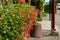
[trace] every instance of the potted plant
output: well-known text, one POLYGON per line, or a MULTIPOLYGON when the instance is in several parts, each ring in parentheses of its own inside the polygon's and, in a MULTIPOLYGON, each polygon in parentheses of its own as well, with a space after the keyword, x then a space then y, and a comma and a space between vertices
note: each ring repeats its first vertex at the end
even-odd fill
POLYGON ((31 34, 30 32, 32 38, 33 37, 39 38, 42 37, 42 28, 41 23, 42 19, 38 17, 36 17, 36 21, 34 21, 32 28, 33 26, 33 30, 31 30, 31 34))
POLYGON ((36 6, 36 9, 38 14, 35 23, 33 24, 33 29, 31 33, 32 35, 31 35, 32 37, 41 37, 42 36, 42 29, 41 29, 41 24, 40 24, 40 21, 42 21, 42 15, 41 15, 42 14, 42 11, 44 7, 44 2, 45 2, 45 0, 36 0, 34 1, 32 0, 32 3, 34 3, 34 4, 31 5, 36 6), (35 3, 37 3, 35 4, 35 3), (38 4, 36 5, 36 4, 38 4))

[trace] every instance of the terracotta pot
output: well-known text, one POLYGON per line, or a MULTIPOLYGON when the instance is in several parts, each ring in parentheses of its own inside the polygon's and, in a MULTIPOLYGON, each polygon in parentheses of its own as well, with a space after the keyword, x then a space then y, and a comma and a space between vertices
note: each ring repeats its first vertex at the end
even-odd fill
POLYGON ((31 37, 35 37, 39 38, 42 37, 42 31, 41 24, 39 23, 34 23, 33 26, 33 30, 31 30, 31 37))

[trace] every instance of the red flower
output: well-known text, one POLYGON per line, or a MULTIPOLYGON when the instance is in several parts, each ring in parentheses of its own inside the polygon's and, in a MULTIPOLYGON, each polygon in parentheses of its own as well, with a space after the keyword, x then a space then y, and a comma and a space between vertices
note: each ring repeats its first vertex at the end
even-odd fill
POLYGON ((30 35, 27 31, 26 34, 27 39, 30 38, 30 35))
POLYGON ((20 10, 20 14, 23 14, 23 10, 20 10))
POLYGON ((37 16, 37 13, 35 12, 34 11, 32 15, 37 16))
POLYGON ((18 38, 15 38, 15 40, 18 40, 18 38))
POLYGON ((28 14, 24 14, 24 17, 28 16, 26 15, 28 14))
POLYGON ((28 40, 30 37, 30 35, 27 31, 26 36, 27 39, 25 40, 28 40))
POLYGON ((24 0, 20 0, 20 3, 23 3, 24 0))
POLYGON ((31 17, 33 22, 35 20, 35 16, 33 15, 31 17))
POLYGON ((26 32, 26 35, 27 39, 30 38, 30 32, 32 29, 32 27, 29 27, 26 32))
POLYGON ((31 17, 32 19, 33 22, 35 19, 35 18, 37 15, 34 11, 31 17))
POLYGON ((27 32, 30 33, 30 28, 28 28, 27 32))
POLYGON ((32 15, 31 18, 34 19, 35 17, 35 15, 32 15))

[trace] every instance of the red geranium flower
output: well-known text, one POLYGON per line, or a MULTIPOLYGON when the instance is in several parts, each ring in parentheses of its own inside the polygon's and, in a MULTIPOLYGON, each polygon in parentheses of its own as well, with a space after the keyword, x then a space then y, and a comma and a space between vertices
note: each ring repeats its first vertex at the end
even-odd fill
POLYGON ((15 40, 18 40, 18 38, 15 38, 15 40))
POLYGON ((30 34, 28 32, 27 34, 27 38, 30 38, 30 34))
POLYGON ((34 11, 32 15, 37 16, 37 13, 35 12, 34 11))
POLYGON ((28 33, 26 33, 26 37, 27 39, 25 40, 28 40, 30 38, 30 34, 28 33))
POLYGON ((24 11, 22 10, 20 10, 20 14, 23 14, 24 11))
POLYGON ((26 32, 26 34, 27 40, 28 40, 29 37, 30 39, 30 32, 32 29, 32 27, 29 27, 26 32))
POLYGON ((24 17, 28 16, 26 15, 28 14, 24 14, 24 17))
POLYGON ((35 15, 32 15, 31 17, 33 22, 35 19, 35 15))
POLYGON ((20 0, 20 3, 23 3, 24 0, 20 0))
POLYGON ((30 36, 29 32, 26 32, 26 35, 27 39, 31 37, 30 36))
POLYGON ((37 15, 34 11, 31 17, 33 22, 34 22, 35 18, 37 15))

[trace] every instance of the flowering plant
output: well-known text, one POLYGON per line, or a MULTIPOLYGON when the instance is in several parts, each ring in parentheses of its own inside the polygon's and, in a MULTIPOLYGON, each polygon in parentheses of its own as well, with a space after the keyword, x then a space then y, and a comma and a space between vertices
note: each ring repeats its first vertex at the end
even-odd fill
POLYGON ((23 26, 23 30, 22 34, 26 33, 25 34, 28 39, 30 36, 30 31, 33 29, 32 26, 35 21, 37 15, 36 12, 35 8, 31 7, 33 6, 28 6, 22 7, 23 5, 19 7, 22 9, 18 9, 21 11, 19 11, 21 16, 22 14, 23 18, 20 20, 22 20, 24 24, 23 26), (25 29, 25 30, 24 31, 24 29, 25 29))
POLYGON ((30 36, 30 34, 29 33, 32 28, 32 25, 35 20, 36 16, 36 12, 35 8, 34 8, 31 6, 19 4, 13 4, 11 3, 3 6, 3 10, 1 11, 2 13, 0 15, 0 36, 1 40, 24 40, 22 39, 26 36, 28 39, 30 36))

